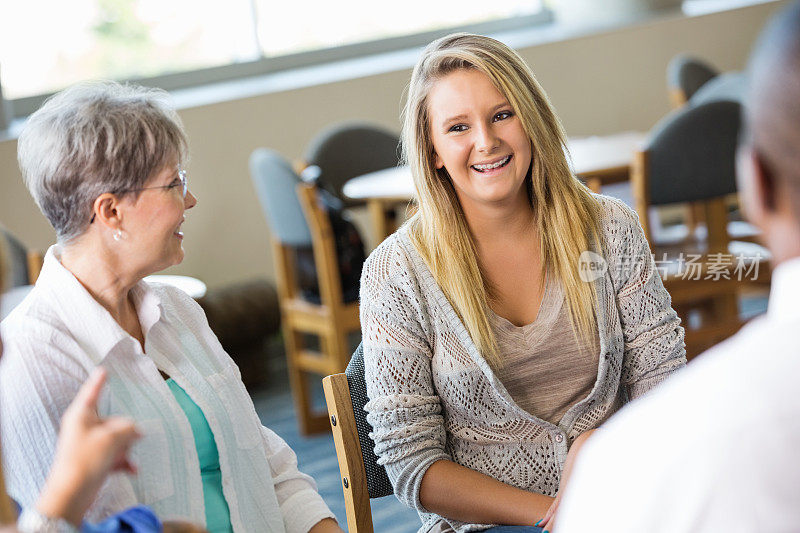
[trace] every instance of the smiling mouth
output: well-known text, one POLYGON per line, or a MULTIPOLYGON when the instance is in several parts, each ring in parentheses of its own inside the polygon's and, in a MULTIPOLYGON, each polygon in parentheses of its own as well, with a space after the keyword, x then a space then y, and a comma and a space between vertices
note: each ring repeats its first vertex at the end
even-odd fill
POLYGON ((471 168, 478 172, 482 173, 502 168, 508 165, 512 158, 512 155, 509 155, 493 163, 487 164, 481 164, 471 165, 471 168))

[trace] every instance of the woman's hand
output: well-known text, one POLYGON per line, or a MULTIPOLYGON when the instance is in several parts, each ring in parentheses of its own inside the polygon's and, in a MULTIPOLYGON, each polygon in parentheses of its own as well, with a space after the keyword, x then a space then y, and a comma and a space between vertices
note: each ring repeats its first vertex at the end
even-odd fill
POLYGON ((135 466, 128 461, 127 454, 134 441, 140 437, 132 420, 120 417, 100 418, 97 413, 97 402, 106 378, 105 370, 97 367, 83 385, 63 416, 53 464, 36 507, 44 515, 55 518, 62 518, 77 526, 81 523, 83 517, 109 473, 113 471, 136 472, 135 466))
POLYGON ((520 489, 504 483, 492 477, 447 460, 440 460, 433 463, 424 474, 420 489, 420 502, 427 510, 446 517, 469 523, 476 523, 510 525, 530 525, 544 514, 553 501, 550 497, 520 489))
POLYGON ((180 521, 167 521, 163 523, 163 533, 207 533, 207 530, 199 525, 188 522, 180 521))
POLYGON ((556 511, 557 511, 560 500, 561 494, 560 490, 558 494, 555 498, 542 519, 534 525, 540 527, 545 531, 552 531, 554 528, 554 520, 556 511))
POLYGON ((322 520, 313 526, 309 532, 310 533, 343 533, 343 531, 335 520, 330 518, 327 518, 322 520))
POLYGON ((553 531, 554 527, 555 518, 560 500, 573 469, 576 459, 581 448, 595 430, 593 429, 583 433, 577 437, 571 446, 564 464, 559 491, 556 497, 548 509, 542 520, 535 524, 547 531, 553 531))

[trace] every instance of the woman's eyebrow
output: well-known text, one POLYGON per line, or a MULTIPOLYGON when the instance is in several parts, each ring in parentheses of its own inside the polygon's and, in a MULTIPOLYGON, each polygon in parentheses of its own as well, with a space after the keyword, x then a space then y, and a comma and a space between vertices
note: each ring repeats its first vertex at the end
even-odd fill
POLYGON ((468 116, 467 114, 460 114, 455 116, 449 117, 447 118, 442 121, 442 125, 445 126, 453 122, 459 121, 461 120, 465 120, 469 117, 468 116))

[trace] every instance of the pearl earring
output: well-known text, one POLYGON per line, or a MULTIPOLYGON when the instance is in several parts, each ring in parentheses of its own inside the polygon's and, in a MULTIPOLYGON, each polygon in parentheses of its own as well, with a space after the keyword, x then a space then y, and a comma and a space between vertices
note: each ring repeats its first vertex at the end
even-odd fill
POLYGON ((118 242, 122 240, 124 237, 122 230, 118 229, 117 229, 113 232, 112 236, 114 240, 118 242))

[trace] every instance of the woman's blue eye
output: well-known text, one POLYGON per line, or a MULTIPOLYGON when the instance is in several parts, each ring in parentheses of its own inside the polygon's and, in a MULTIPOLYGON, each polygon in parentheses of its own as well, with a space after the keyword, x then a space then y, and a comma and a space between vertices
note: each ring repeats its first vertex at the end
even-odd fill
POLYGON ((503 111, 498 113, 494 116, 494 120, 497 121, 506 119, 514 115, 513 114, 513 113, 509 111, 503 111))

